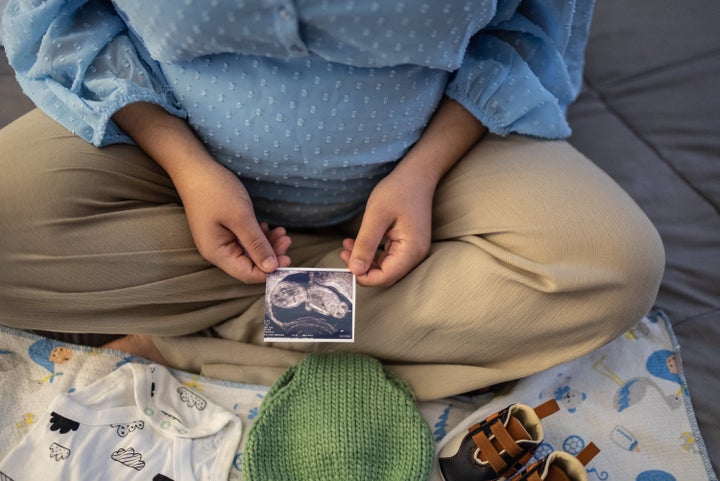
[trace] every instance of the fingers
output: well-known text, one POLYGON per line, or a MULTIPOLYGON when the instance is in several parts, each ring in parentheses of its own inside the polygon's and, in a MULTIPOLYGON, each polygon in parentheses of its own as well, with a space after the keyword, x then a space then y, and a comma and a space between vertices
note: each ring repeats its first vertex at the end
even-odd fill
POLYGON ((284 227, 277 227, 270 231, 265 222, 261 226, 266 234, 278 259, 278 267, 289 267, 291 263, 290 257, 286 255, 287 252, 290 247, 292 242, 284 227))
MULTIPOLYGON (((289 267, 291 263, 291 259, 286 254, 292 243, 292 239, 288 236, 284 227, 276 227, 271 230, 266 222, 259 224, 261 236, 255 230, 255 237, 248 241, 238 236, 239 243, 244 249, 244 253, 251 261, 256 270, 258 269, 263 273, 253 278, 259 278, 261 282, 265 278, 264 274, 275 271, 279 267, 289 267)), ((245 229, 247 232, 247 225, 245 229)))
POLYGON ((346 251, 350 252, 345 255, 346 259, 344 259, 349 269, 356 277, 366 275, 371 268, 376 257, 378 249, 390 225, 381 218, 366 215, 363 219, 357 236, 354 240, 350 239, 346 240, 346 251))
POLYGON ((365 286, 390 286, 398 281, 411 271, 428 256, 430 247, 429 233, 422 229, 415 229, 409 226, 407 222, 394 223, 386 230, 383 222, 375 222, 364 219, 356 239, 347 238, 343 242, 343 249, 340 254, 341 259, 347 264, 349 269, 355 274, 358 284, 365 286), (378 250, 382 241, 382 248, 378 250))
POLYGON ((219 224, 215 226, 215 232, 211 235, 214 240, 216 248, 206 248, 205 253, 201 252, 206 259, 219 267, 230 275, 246 283, 256 283, 265 282, 267 272, 272 272, 279 267, 288 267, 292 260, 285 254, 292 243, 284 228, 280 227, 270 230, 267 224, 258 224, 253 218, 253 222, 239 222, 229 225, 219 224))
POLYGON ((363 220, 356 239, 345 239, 343 243, 343 250, 340 255, 361 286, 389 286, 395 283, 412 269, 419 261, 417 256, 413 256, 409 245, 402 237, 393 239, 398 233, 391 223, 379 218, 375 219, 371 216, 366 216, 363 220), (383 239, 386 239, 383 249, 378 252, 383 239))
POLYGON ((232 231, 237 237, 240 244, 244 249, 245 253, 259 269, 266 273, 274 271, 279 266, 277 257, 268 235, 256 221, 245 221, 240 225, 231 227, 232 231))
POLYGON ((246 255, 245 250, 239 243, 237 239, 233 236, 213 251, 213 255, 209 255, 203 256, 208 260, 231 276, 243 282, 250 284, 263 282, 266 276, 265 272, 258 268, 252 260, 246 255))
POLYGON ((385 249, 378 253, 370 269, 364 274, 356 277, 358 284, 369 287, 387 287, 393 285, 413 269, 425 257, 414 254, 407 242, 401 241, 392 241, 388 240, 385 249))
POLYGON ((287 234, 285 228, 281 227, 277 227, 271 230, 269 228, 265 222, 261 223, 261 227, 268 239, 276 255, 285 255, 291 244, 291 239, 287 234))

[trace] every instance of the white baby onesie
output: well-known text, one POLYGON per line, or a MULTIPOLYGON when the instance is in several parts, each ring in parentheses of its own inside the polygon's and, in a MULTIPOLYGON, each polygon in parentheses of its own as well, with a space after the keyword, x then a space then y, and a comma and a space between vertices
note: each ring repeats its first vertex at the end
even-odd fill
POLYGON ((161 366, 128 363, 84 389, 57 397, 34 427, 0 464, 0 479, 14 481, 61 480, 83 481, 87 480, 208 481, 226 481, 241 438, 241 423, 238 416, 216 405, 180 383, 167 369, 161 366))

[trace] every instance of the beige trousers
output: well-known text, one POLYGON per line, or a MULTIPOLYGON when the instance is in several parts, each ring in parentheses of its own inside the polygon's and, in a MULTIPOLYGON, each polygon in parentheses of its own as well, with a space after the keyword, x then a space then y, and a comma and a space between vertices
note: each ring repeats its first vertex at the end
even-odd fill
MULTIPOLYGON (((195 250, 177 193, 165 172, 135 146, 121 145, 98 149, 75 137, 36 110, 0 131, 0 323, 13 327, 66 332, 149 333, 172 366, 230 380, 268 384, 308 351, 353 350, 377 357, 410 383, 420 400, 447 396, 522 377, 583 355, 612 340, 639 320, 653 304, 664 265, 664 251, 655 229, 634 202, 613 181, 567 143, 487 136, 447 175, 437 190, 433 214, 433 243, 430 256, 411 273, 391 288, 359 288, 357 294, 356 342, 349 344, 317 343, 263 344, 264 285, 244 285, 203 260, 195 250), (193 334, 215 325, 215 338, 193 334)), ((339 254, 342 234, 293 233, 292 264, 305 267, 343 267, 339 254)))

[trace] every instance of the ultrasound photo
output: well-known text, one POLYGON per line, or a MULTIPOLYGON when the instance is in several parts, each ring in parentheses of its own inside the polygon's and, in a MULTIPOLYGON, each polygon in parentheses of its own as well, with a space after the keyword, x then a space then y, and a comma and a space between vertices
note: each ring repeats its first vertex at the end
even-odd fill
POLYGON ((284 268, 267 275, 266 285, 264 334, 264 340, 268 342, 354 342, 355 294, 355 276, 347 269, 316 269, 284 268))

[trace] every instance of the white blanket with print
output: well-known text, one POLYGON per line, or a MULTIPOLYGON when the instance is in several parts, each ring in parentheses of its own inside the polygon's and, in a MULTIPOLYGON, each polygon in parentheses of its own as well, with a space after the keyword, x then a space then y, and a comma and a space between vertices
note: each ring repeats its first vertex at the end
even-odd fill
MULTIPOLYGON (((683 373, 679 349, 668 321, 660 312, 643 318, 635 328, 606 346, 584 357, 504 386, 500 391, 476 397, 461 397, 421 403, 420 409, 432 429, 439 449, 448 440, 462 433, 471 424, 512 403, 520 402, 533 406, 554 397, 561 404, 561 411, 543 420, 546 437, 535 457, 542 457, 554 449, 575 453, 592 440, 602 451, 587 467, 588 479, 592 481, 716 481, 697 427, 683 373)), ((0 460, 31 428, 57 394, 81 388, 106 375, 124 363, 142 361, 116 352, 66 344, 18 331, 0 327, 0 460)), ((242 480, 241 464, 245 435, 257 414, 268 387, 222 382, 174 370, 181 382, 239 415, 243 421, 244 433, 229 480, 242 480)), ((435 469, 432 479, 441 479, 435 469)))

